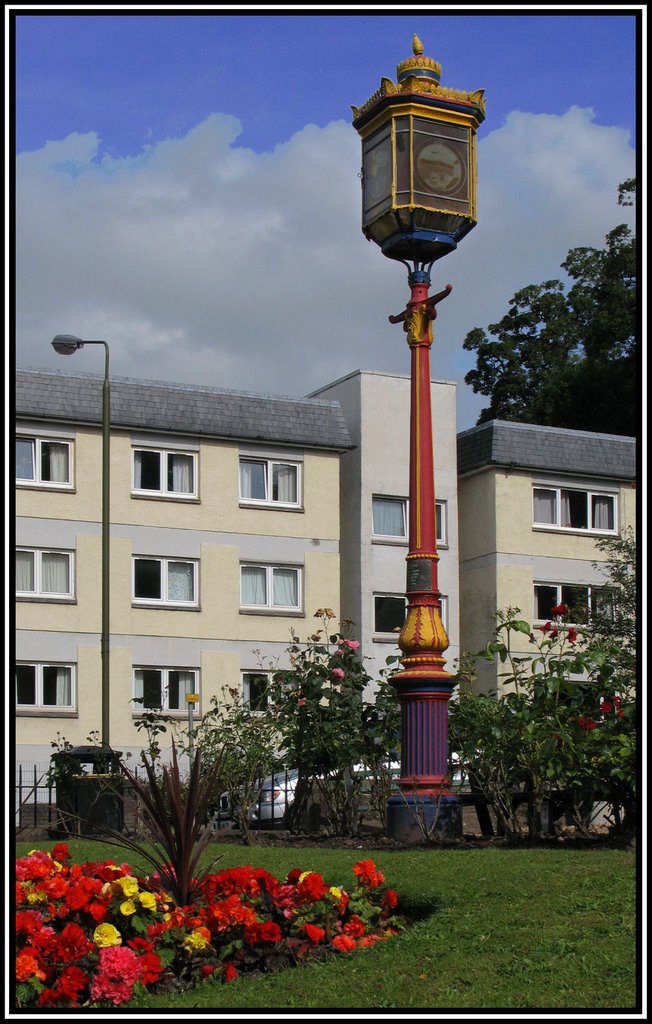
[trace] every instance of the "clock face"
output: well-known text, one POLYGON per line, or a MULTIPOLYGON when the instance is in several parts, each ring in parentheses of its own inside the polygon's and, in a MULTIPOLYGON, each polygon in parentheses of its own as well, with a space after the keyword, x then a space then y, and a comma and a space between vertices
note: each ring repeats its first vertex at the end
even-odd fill
POLYGON ((390 194, 391 186, 391 152, 389 140, 377 145, 367 153, 364 170, 364 177, 366 198, 368 207, 373 205, 390 194))
POLYGON ((416 166, 417 174, 427 191, 447 195, 451 195, 459 191, 465 183, 466 177, 466 168, 462 156, 453 146, 442 140, 437 139, 424 144, 419 151, 416 158, 416 166))

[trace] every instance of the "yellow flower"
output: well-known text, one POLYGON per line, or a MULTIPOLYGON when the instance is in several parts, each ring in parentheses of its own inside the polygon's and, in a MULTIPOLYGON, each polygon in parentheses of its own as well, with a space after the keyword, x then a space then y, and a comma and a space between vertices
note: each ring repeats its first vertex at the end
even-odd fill
POLYGON ((103 948, 122 944, 122 937, 119 931, 113 925, 104 923, 97 926, 93 934, 93 940, 96 946, 103 948))
POLYGON ((342 896, 343 889, 340 887, 333 886, 329 888, 329 893, 335 898, 339 900, 342 896))
POLYGON ((125 916, 129 916, 135 913, 137 909, 135 904, 132 899, 128 899, 120 905, 120 912, 125 916))
POLYGON ((150 910, 155 910, 157 905, 156 899, 153 893, 145 892, 139 892, 138 897, 141 904, 145 909, 150 910))
POLYGON ((47 901, 47 894, 42 890, 33 890, 27 894, 27 899, 28 903, 33 904, 47 901))
POLYGON ((299 876, 298 883, 299 884, 309 875, 313 873, 312 871, 305 871, 299 876))
POLYGON ((128 898, 138 894, 138 882, 136 878, 132 876, 126 876, 115 880, 114 885, 120 888, 124 896, 128 898))
POLYGON ((190 951, 204 949, 208 943, 208 940, 205 933, 206 929, 196 929, 185 937, 183 944, 186 949, 190 951))

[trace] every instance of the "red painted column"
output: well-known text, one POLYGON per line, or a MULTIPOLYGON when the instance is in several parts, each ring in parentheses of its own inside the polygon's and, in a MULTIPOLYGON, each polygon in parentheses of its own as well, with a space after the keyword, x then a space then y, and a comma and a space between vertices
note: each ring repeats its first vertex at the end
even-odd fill
POLYGON ((437 568, 436 521, 430 373, 431 322, 436 316, 436 303, 450 293, 450 286, 436 296, 428 298, 429 278, 424 271, 410 275, 411 297, 404 313, 389 320, 403 323, 411 353, 411 376, 409 550, 407 557, 406 618, 399 638, 402 670, 391 678, 401 705, 401 773, 399 785, 405 798, 436 800, 448 795, 448 703, 452 690, 452 681, 444 666, 443 652, 448 648, 448 638, 442 622, 437 568))

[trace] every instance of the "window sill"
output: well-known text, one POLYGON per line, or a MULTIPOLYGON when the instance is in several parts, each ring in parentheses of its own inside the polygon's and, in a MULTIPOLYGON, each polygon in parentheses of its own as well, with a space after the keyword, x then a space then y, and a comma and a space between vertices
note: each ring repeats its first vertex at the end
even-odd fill
POLYGON ((385 643, 383 644, 391 643, 398 647, 398 642, 400 631, 399 631, 394 634, 386 634, 380 633, 372 635, 372 643, 385 643))
POLYGON ((240 607, 239 612, 244 615, 262 615, 280 617, 306 618, 306 612, 300 609, 280 609, 269 607, 252 608, 240 607))
POLYGON ((16 602, 31 603, 35 603, 40 604, 45 603, 61 605, 76 605, 78 600, 74 597, 28 594, 20 594, 15 596, 16 602))
POLYGON ((131 607, 135 609, 141 609, 165 611, 197 612, 201 612, 201 606, 197 605, 183 605, 159 602, 132 601, 131 607))
MULTIPOLYGON (((172 718, 176 721, 188 721, 188 714, 187 710, 181 709, 182 710, 174 709, 173 710, 153 708, 155 709, 143 708, 141 711, 132 711, 132 719, 134 722, 143 717, 143 715, 158 714, 172 718)), ((197 709, 197 705, 193 705, 193 719, 201 717, 202 713, 197 709)))
POLYGON ((604 530, 583 528, 563 527, 558 526, 532 523, 532 528, 533 532, 549 533, 560 535, 569 535, 575 537, 581 536, 594 537, 611 537, 619 535, 617 530, 604 530))
POLYGON ((141 492, 131 491, 131 497, 136 500, 174 502, 180 502, 186 504, 201 504, 200 498, 196 495, 187 495, 182 493, 176 494, 172 494, 160 492, 141 492))
POLYGON ((36 482, 32 482, 25 480, 20 480, 16 479, 16 487, 21 489, 54 492, 76 493, 76 487, 71 484, 60 484, 36 482))
POLYGON ((259 502, 250 502, 241 499, 239 502, 239 507, 245 509, 254 509, 280 512, 305 513, 305 507, 298 505, 286 505, 281 503, 259 502))
POLYGON ((16 706, 15 713, 17 717, 69 718, 79 718, 77 709, 69 708, 63 708, 23 707, 16 706))

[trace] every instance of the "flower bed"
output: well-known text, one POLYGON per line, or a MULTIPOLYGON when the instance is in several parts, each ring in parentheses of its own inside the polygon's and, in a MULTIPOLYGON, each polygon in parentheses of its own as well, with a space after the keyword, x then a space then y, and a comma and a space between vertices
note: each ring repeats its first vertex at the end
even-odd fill
POLYGON ((318 872, 292 870, 283 883, 263 869, 246 866, 205 875, 195 885, 192 905, 176 907, 156 874, 147 878, 135 877, 128 864, 111 861, 71 864, 67 845, 62 843, 49 852, 37 850, 16 861, 17 1006, 22 1007, 108 1007, 127 1004, 141 986, 155 993, 185 989, 197 984, 230 982, 241 974, 274 970, 333 952, 347 954, 393 936, 404 924, 396 912, 398 898, 372 860, 361 860, 353 866, 355 882, 348 891, 340 886, 329 886, 318 872))

